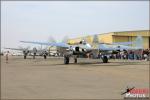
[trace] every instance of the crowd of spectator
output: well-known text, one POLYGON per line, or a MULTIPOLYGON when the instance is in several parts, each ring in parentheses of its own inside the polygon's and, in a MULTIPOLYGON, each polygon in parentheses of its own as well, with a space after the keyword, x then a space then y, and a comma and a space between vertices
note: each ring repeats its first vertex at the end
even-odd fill
POLYGON ((130 50, 126 51, 126 50, 120 52, 109 54, 111 55, 108 55, 109 58, 116 59, 123 59, 136 60, 145 60, 149 61, 150 59, 150 49, 146 49, 142 50, 130 50))

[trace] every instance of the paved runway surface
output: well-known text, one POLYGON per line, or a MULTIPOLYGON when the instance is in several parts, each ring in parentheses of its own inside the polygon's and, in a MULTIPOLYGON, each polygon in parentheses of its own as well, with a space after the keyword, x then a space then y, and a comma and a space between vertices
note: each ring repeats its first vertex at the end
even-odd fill
POLYGON ((73 60, 69 65, 63 65, 63 58, 49 58, 45 60, 39 56, 37 59, 33 59, 30 57, 24 61, 23 57, 13 57, 11 56, 7 65, 4 57, 1 57, 1 97, 5 99, 121 99, 125 96, 120 93, 124 92, 127 86, 133 86, 137 88, 149 88, 149 61, 132 61, 114 60, 110 60, 110 63, 104 64, 101 60, 95 59, 97 60, 91 59, 78 59, 78 64, 73 64, 73 60))

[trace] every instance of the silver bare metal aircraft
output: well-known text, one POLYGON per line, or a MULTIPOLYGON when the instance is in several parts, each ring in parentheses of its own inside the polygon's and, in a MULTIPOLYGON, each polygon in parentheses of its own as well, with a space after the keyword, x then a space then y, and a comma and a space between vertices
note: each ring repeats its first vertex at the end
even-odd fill
POLYGON ((44 56, 44 59, 46 59, 46 57, 48 54, 48 50, 44 49, 37 49, 34 47, 33 49, 29 49, 29 47, 25 48, 19 47, 21 48, 4 48, 7 49, 13 50, 22 51, 23 55, 24 55, 24 59, 26 59, 28 54, 32 54, 31 53, 33 54, 33 58, 34 60, 36 55, 44 56))
MULTIPOLYGON (((56 43, 40 42, 24 41, 19 41, 25 43, 37 44, 41 45, 54 46, 59 47, 66 48, 67 52, 64 55, 64 64, 69 64, 69 59, 72 55, 74 58, 74 63, 77 63, 77 56, 81 55, 85 55, 92 52, 93 50, 104 51, 104 52, 107 51, 112 51, 117 50, 115 51, 131 50, 143 49, 143 40, 141 36, 137 36, 136 40, 131 42, 125 42, 111 43, 113 44, 107 43, 96 43, 96 45, 92 45, 88 43, 84 40, 81 41, 77 44, 75 45, 71 45, 66 43, 59 42, 61 43, 56 43), (135 46, 134 47, 130 46, 129 45, 131 44, 135 44, 135 46)), ((103 63, 107 63, 108 61, 108 59, 106 55, 104 55, 102 59, 103 61, 103 63)))

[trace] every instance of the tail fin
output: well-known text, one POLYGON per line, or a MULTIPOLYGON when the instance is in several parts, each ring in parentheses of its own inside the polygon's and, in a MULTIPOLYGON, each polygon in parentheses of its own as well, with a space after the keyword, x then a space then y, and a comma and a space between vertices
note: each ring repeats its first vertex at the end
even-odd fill
POLYGON ((143 40, 142 36, 138 35, 140 36, 137 36, 136 40, 135 38, 135 47, 142 49, 143 49, 143 40))
POLYGON ((93 38, 93 43, 99 43, 98 35, 94 35, 93 38))

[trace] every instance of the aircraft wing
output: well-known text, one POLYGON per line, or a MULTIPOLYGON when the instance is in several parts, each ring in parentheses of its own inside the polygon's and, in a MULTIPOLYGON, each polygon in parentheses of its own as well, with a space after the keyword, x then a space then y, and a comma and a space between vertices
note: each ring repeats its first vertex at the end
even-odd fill
POLYGON ((105 51, 119 50, 117 49, 119 48, 112 46, 114 45, 103 44, 99 44, 99 49, 105 51))
POLYGON ((54 43, 42 42, 38 42, 26 41, 20 41, 20 42, 34 44, 45 45, 49 46, 53 46, 60 47, 69 48, 69 45, 65 43, 54 43))
POLYGON ((33 50, 30 50, 26 48, 22 49, 24 48, 4 48, 7 49, 20 51, 26 51, 33 52, 33 50))
POLYGON ((15 50, 22 51, 24 49, 12 48, 4 48, 6 49, 15 50))
POLYGON ((102 50, 107 51, 118 50, 122 50, 120 51, 125 50, 129 50, 133 49, 133 47, 124 45, 120 45, 116 44, 117 45, 113 44, 115 45, 111 44, 107 45, 109 44, 99 44, 99 49, 102 50))
POLYGON ((134 43, 132 42, 115 42, 111 44, 118 45, 129 45, 134 43))

